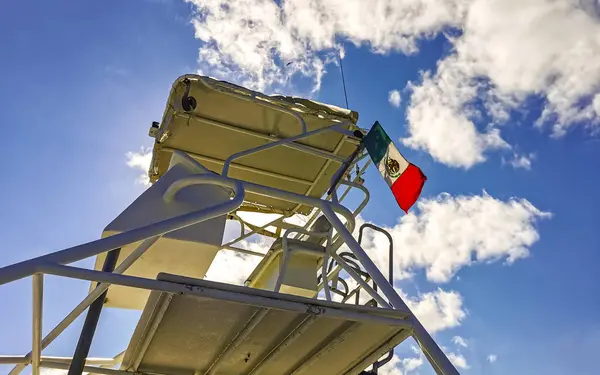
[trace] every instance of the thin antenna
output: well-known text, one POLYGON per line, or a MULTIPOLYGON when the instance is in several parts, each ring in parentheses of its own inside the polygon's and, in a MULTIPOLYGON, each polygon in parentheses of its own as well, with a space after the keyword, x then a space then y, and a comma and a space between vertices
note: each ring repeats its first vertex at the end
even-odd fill
POLYGON ((339 61, 343 85, 344 93, 346 108, 349 109, 348 100, 347 94, 345 81, 343 67, 341 53, 341 51, 339 51, 338 56, 339 61))

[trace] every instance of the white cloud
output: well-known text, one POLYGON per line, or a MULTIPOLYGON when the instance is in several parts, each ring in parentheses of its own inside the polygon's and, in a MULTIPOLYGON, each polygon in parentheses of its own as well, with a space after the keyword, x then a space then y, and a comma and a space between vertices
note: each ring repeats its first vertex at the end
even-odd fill
MULTIPOLYGON (((402 217, 394 227, 386 228, 393 237, 395 249, 403 249, 394 253, 394 271, 399 278, 409 276, 413 270, 425 269, 428 280, 435 282, 448 282, 462 267, 483 262, 491 262, 503 259, 509 264, 529 255, 529 249, 540 237, 534 224, 540 219, 551 217, 551 214, 538 209, 527 200, 514 198, 504 201, 492 197, 485 192, 481 195, 453 197, 445 193, 433 198, 421 199, 417 205, 417 209, 402 217)), ((386 238, 369 231, 363 236, 363 246, 379 268, 387 274, 387 249, 388 244, 386 238)))
POLYGON ((452 343, 456 344, 455 345, 464 347, 468 347, 468 345, 465 339, 459 336, 454 336, 452 339, 452 343))
POLYGON ((385 365, 380 368, 378 374, 381 375, 406 375, 401 366, 402 366, 402 360, 396 355, 394 355, 390 361, 385 365))
POLYGON ((491 354, 489 355, 488 355, 486 359, 487 359, 488 362, 493 363, 497 361, 498 357, 496 354, 491 354))
POLYGON ((596 111, 596 116, 600 116, 600 94, 596 94, 593 101, 593 105, 592 103, 595 113, 596 111))
POLYGON ((438 161, 451 166, 467 168, 484 161, 487 152, 500 148, 508 148, 508 144, 502 140, 497 125, 506 121, 510 111, 521 107, 529 96, 538 95, 547 101, 537 124, 552 123, 554 135, 562 135, 571 125, 584 121, 591 127, 600 124, 596 100, 586 105, 586 100, 595 94, 600 84, 600 24, 597 17, 583 10, 576 0, 473 0, 468 6, 463 18, 459 22, 462 35, 453 39, 454 51, 438 63, 437 73, 425 73, 421 82, 410 86, 413 91, 408 113, 410 135, 405 142, 408 146, 426 150, 438 161), (478 129, 475 122, 483 123, 479 109, 474 105, 478 99, 482 101, 491 121, 485 130, 478 129), (450 146, 441 140, 450 135, 450 146))
POLYGON ((511 165, 513 168, 517 169, 522 168, 520 169, 531 170, 531 166, 532 162, 535 158, 535 154, 531 153, 526 155, 524 154, 519 154, 515 152, 510 160, 502 159, 503 163, 511 165))
POLYGON ((439 288, 432 292, 420 294, 416 297, 410 297, 400 290, 399 293, 411 310, 427 330, 430 334, 447 329, 459 326, 467 314, 463 307, 463 300, 461 295, 455 291, 445 291, 439 288))
POLYGON ((464 73, 453 68, 454 60, 450 58, 441 62, 438 66, 438 73, 435 77, 428 73, 424 74, 422 82, 418 85, 408 84, 412 92, 407 112, 408 128, 409 136, 401 141, 407 146, 416 149, 421 149, 431 154, 434 159, 449 166, 467 168, 486 160, 484 153, 488 150, 511 148, 501 137, 498 129, 490 128, 483 132, 478 131, 475 126, 469 118, 469 114, 475 114, 475 108, 465 108, 465 103, 477 96, 477 89, 471 84, 464 73))
MULTIPOLYGON (((207 271, 205 278, 209 280, 239 285, 242 285, 250 274, 262 259, 258 256, 246 254, 231 250, 220 250, 207 271)), ((253 235, 232 245, 235 247, 262 253, 266 253, 274 240, 265 236, 253 235)), ((246 222, 256 226, 262 226, 281 216, 274 214, 266 214, 247 212, 240 212, 239 216, 246 222)), ((223 242, 226 243, 240 237, 240 225, 236 222, 228 220, 226 224, 223 242)), ((245 231, 250 231, 247 227, 245 231)))
POLYGON ((403 358, 402 361, 402 366, 406 372, 410 372, 415 370, 421 366, 424 362, 422 356, 415 358, 403 358))
POLYGON ((148 171, 150 166, 152 155, 152 149, 142 147, 139 152, 130 152, 132 151, 126 153, 126 162, 127 166, 142 172, 135 181, 147 187, 150 185, 148 174, 148 171))
MULTIPOLYGON (((428 293, 420 293, 415 296, 409 296, 403 290, 396 288, 396 290, 407 305, 423 325, 430 333, 434 333, 459 326, 466 317, 467 313, 463 304, 463 299, 459 292, 455 291, 447 291, 440 288, 428 293)), ((373 298, 367 293, 361 290, 359 304, 364 304, 373 298)), ((345 279, 350 291, 356 288, 358 284, 350 277, 345 279)), ((346 303, 355 303, 354 298, 352 298, 346 303)), ((334 300, 340 300, 334 296, 334 300)))
MULTIPOLYGON (((428 331, 432 333, 459 326, 467 314, 464 308, 462 296, 457 291, 446 291, 439 288, 431 292, 410 296, 398 289, 399 293, 428 331)), ((238 284, 242 284, 258 263, 260 259, 259 257, 224 250, 219 252, 208 271, 206 277, 211 280, 238 284)), ((268 238, 257 236, 241 242, 235 246, 264 253, 268 250, 273 240, 268 238)), ((380 246, 379 254, 375 248, 367 249, 376 263, 387 263, 387 246, 380 246)), ((243 218, 257 225, 267 223, 268 219, 261 218, 262 214, 250 214, 243 218)), ((233 228, 225 241, 237 237, 239 228, 233 228)), ((353 279, 345 278, 350 290, 354 289, 358 284, 353 279)), ((366 303, 371 298, 364 290, 360 295, 362 304, 366 303)), ((401 273, 395 273, 400 278, 406 277, 401 273)), ((348 303, 354 303, 353 299, 348 303)), ((372 243, 373 238, 369 239, 372 243)), ((297 222, 301 224, 302 220, 297 222)))
POLYGON ((411 357, 400 359, 398 355, 394 355, 390 361, 385 365, 379 369, 378 374, 381 375, 407 375, 411 374, 422 365, 424 361, 422 356, 416 357, 411 357))
POLYGON ((458 353, 448 352, 446 354, 448 358, 452 363, 455 367, 462 369, 469 369, 470 367, 466 359, 462 354, 458 353))
POLYGON ((410 54, 418 52, 418 41, 449 29, 459 30, 458 36, 449 37, 454 49, 439 61, 436 72, 426 72, 421 81, 409 85, 412 91, 408 112, 409 136, 403 141, 410 147, 427 151, 439 162, 455 167, 469 168, 485 161, 487 153, 511 147, 501 135, 499 126, 509 120, 511 111, 522 108, 527 98, 535 94, 546 102, 538 124, 551 124, 554 135, 561 135, 574 124, 584 122, 592 129, 600 123, 600 96, 596 94, 600 83, 600 24, 598 17, 584 1, 575 0, 375 0, 366 2, 335 0, 289 0, 282 2, 271 0, 188 0, 196 11, 192 20, 196 38, 202 41, 199 53, 200 70, 205 73, 259 90, 289 88, 293 77, 307 77, 317 91, 328 64, 336 62, 336 56, 344 42, 367 46, 375 53, 397 52, 410 54))
POLYGON ((395 51, 412 54, 417 51, 417 39, 424 37, 431 37, 448 25, 454 25, 468 0, 401 0, 379 0, 368 2, 348 2, 341 0, 314 1, 308 0, 290 0, 280 3, 270 0, 237 0, 226 2, 219 0, 188 0, 198 10, 193 20, 196 38, 203 42, 199 54, 199 63, 203 72, 254 88, 263 90, 268 87, 286 85, 294 74, 311 78, 316 89, 319 84, 319 73, 323 72, 323 66, 334 60, 339 41, 346 41, 358 45, 367 45, 376 53, 395 51))
MULTIPOLYGON (((220 250, 208 270, 205 278, 209 280, 238 285, 242 285, 247 278, 254 269, 261 259, 257 256, 245 254, 228 250, 220 250)), ((236 247, 257 251, 266 251, 270 247, 255 243, 245 243, 236 247)))
POLYGON ((388 94, 388 100, 390 104, 394 107, 399 108, 401 101, 401 95, 399 91, 397 90, 391 90, 388 94))

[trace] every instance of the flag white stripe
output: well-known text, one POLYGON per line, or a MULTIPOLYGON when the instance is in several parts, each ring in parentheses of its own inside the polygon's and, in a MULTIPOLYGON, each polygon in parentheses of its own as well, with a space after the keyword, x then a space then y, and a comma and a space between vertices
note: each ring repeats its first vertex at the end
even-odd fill
POLYGON ((410 163, 404 158, 396 148, 394 144, 390 142, 387 149, 386 153, 383 159, 378 163, 377 167, 387 184, 391 187, 393 184, 399 177, 408 167, 410 163), (399 166, 399 170, 394 173, 390 173, 386 167, 386 163, 393 160, 397 161, 399 166))

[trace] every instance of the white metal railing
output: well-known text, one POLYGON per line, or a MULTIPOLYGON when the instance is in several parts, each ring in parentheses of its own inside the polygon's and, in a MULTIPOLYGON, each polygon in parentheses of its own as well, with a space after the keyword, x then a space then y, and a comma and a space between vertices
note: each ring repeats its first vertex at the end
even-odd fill
MULTIPOLYGON (((347 123, 334 123, 332 125, 307 132, 291 137, 279 140, 247 150, 242 151, 231 155, 225 160, 222 173, 223 176, 228 176, 229 166, 233 160, 268 149, 286 144, 292 144, 296 141, 305 138, 323 133, 329 131, 333 131, 338 132, 344 135, 352 135, 352 133, 344 129, 344 126, 347 126, 347 123)), ((332 158, 329 156, 324 156, 319 153, 313 151, 309 153, 329 159, 332 158)))
MULTIPOLYGON (((163 116, 163 123, 168 120, 167 114, 171 113, 174 116, 183 116, 189 120, 193 118, 198 121, 229 130, 269 141, 270 143, 232 155, 225 161, 202 155, 192 153, 187 150, 182 150, 199 160, 223 165, 222 176, 227 176, 230 167, 272 177, 278 178, 309 186, 303 195, 310 195, 316 183, 323 175, 332 162, 344 163, 345 159, 337 155, 344 143, 360 144, 359 140, 354 138, 354 133, 344 128, 353 123, 342 116, 324 113, 306 108, 302 109, 297 106, 289 107, 289 103, 278 98, 271 97, 228 83, 194 75, 185 75, 178 78, 171 90, 170 97, 174 94, 177 83, 184 81, 197 81, 207 88, 228 96, 247 101, 279 111, 294 117, 300 125, 301 133, 288 138, 280 138, 275 135, 267 135, 207 118, 192 112, 182 112, 169 104, 163 116), (288 147, 326 159, 325 165, 321 169, 314 181, 308 181, 255 168, 233 163, 235 159, 276 146, 288 147), (294 142, 301 139, 327 131, 334 131, 344 135, 333 151, 329 152, 321 149, 294 142), (312 131, 308 131, 305 120, 298 111, 331 120, 332 125, 312 131)), ((167 129, 168 125, 163 125, 155 137, 160 143, 167 129)), ((177 149, 170 147, 162 147, 161 149, 169 151, 176 151, 177 149)), ((301 206, 297 204, 290 213, 296 212, 301 206)), ((154 165, 154 155, 151 164, 154 165)))
MULTIPOLYGON (((172 183, 165 194, 165 199, 173 199, 178 191, 184 187, 199 184, 212 184, 231 188, 235 195, 229 202, 127 232, 37 258, 0 269, 0 280, 2 284, 34 274, 34 322, 34 338, 32 354, 25 356, 26 360, 30 360, 36 373, 41 365, 41 350, 54 339, 47 337, 41 340, 41 325, 42 273, 87 280, 101 283, 80 305, 81 307, 67 316, 72 317, 84 310, 99 295, 98 291, 112 284, 177 293, 187 291, 185 286, 158 280, 154 280, 120 274, 128 263, 133 263, 135 257, 142 254, 163 233, 200 222, 233 211, 241 205, 245 191, 272 196, 319 208, 335 229, 340 238, 332 244, 335 249, 335 242, 345 242, 382 291, 393 307, 408 311, 407 307, 353 237, 351 233, 354 228, 354 215, 338 203, 327 201, 233 179, 203 174, 186 177, 172 183), (112 250, 142 240, 146 240, 128 258, 125 265, 121 264, 113 273, 85 269, 64 264, 112 250), (336 215, 340 215, 347 221, 345 226, 336 215)), ((444 367, 443 359, 440 363, 432 359, 444 354, 435 352, 439 349, 415 318, 413 318, 414 331, 418 342, 429 349, 425 353, 436 364, 440 374, 454 374, 453 367, 444 367)), ((331 256, 351 275, 361 284, 362 278, 353 275, 353 271, 336 253, 332 251, 331 256)), ((370 289, 369 285, 362 285, 384 306, 388 305, 387 301, 370 289)), ((16 374, 25 366, 21 362, 11 373, 16 374)), ((60 328, 70 325, 69 319, 60 323, 60 328)), ((52 332, 63 331, 55 328, 52 332)))
MULTIPOLYGON (((28 364, 32 365, 33 375, 38 375, 40 367, 59 368, 68 368, 70 362, 41 356, 42 351, 62 333, 69 325, 113 284, 137 288, 175 293, 189 293, 190 289, 184 285, 170 282, 126 275, 122 274, 163 235, 169 232, 234 212, 243 204, 246 192, 275 198, 313 208, 312 215, 303 227, 288 229, 284 235, 284 256, 287 255, 287 237, 296 232, 296 239, 309 235, 327 236, 326 254, 321 269, 322 281, 320 287, 325 289, 326 299, 331 300, 329 281, 342 269, 358 283, 357 291, 363 289, 383 307, 410 311, 393 286, 373 263, 352 234, 355 227, 355 218, 369 201, 369 192, 359 181, 369 162, 357 173, 354 181, 339 180, 339 185, 346 185, 346 190, 338 200, 335 179, 343 170, 338 171, 331 180, 335 185, 325 199, 321 199, 226 177, 229 167, 234 159, 273 147, 297 145, 296 140, 326 131, 337 131, 348 137, 342 121, 325 128, 307 132, 303 119, 299 116, 303 133, 295 137, 275 140, 271 143, 232 155, 223 164, 223 176, 210 173, 202 166, 203 174, 191 175, 174 181, 166 190, 163 197, 168 202, 174 200, 181 189, 198 184, 211 184, 231 190, 232 198, 226 202, 108 237, 5 267, 0 269, 0 285, 33 275, 32 351, 23 357, 8 356, 0 357, 0 363, 16 363, 10 375, 18 375, 28 364), (95 282, 99 283, 49 334, 42 338, 43 274, 49 274, 95 282), (144 241, 112 272, 104 272, 66 265, 73 262, 117 249, 140 241, 144 241), (379 290, 372 287, 337 251, 344 242, 379 290), (364 198, 353 213, 340 203, 352 188, 363 190, 364 198), (307 230, 321 213, 333 225, 328 233, 315 233, 307 230), (328 256, 338 264, 333 272, 327 272, 328 256)), ((441 375, 451 375, 458 374, 452 365, 412 313, 409 321, 414 336, 437 373, 441 375)), ((284 215, 262 226, 242 234, 235 240, 225 244, 220 248, 251 253, 243 249, 232 247, 235 243, 288 217, 284 215)), ((88 358, 84 371, 105 374, 131 374, 124 371, 94 367, 98 363, 88 358)), ((305 147, 300 147, 304 151, 327 158, 329 162, 340 162, 339 158, 317 152, 305 147)), ((223 299, 232 298, 223 293, 208 290, 195 292, 223 299)), ((196 167, 200 165, 190 156, 180 151, 173 151, 180 154, 185 163, 193 163, 196 167)), ((265 299, 264 304, 273 308, 282 307, 282 303, 272 299, 265 299)), ((262 105, 272 106, 296 117, 293 111, 266 102, 262 105)), ((364 153, 344 167, 350 168, 364 158, 364 153)), ((283 277, 286 271, 285 261, 279 276, 283 277)), ((285 309, 293 307, 285 305, 285 309)))
POLYGON ((34 275, 34 335, 32 349, 24 358, 25 364, 20 359, 10 375, 19 374, 31 360, 35 373, 40 369, 40 353, 46 347, 59 335, 113 283, 137 287, 148 288, 144 281, 154 281, 120 275, 136 261, 162 234, 220 216, 236 210, 242 204, 245 190, 258 194, 268 194, 318 208, 323 204, 335 205, 334 210, 345 218, 350 230, 354 229, 354 219, 351 213, 341 205, 280 190, 214 175, 201 174, 186 177, 173 182, 163 195, 166 201, 174 199, 178 191, 187 186, 198 184, 212 184, 231 188, 234 196, 229 202, 142 227, 43 256, 9 266, 0 269, 0 285, 28 276, 34 275), (41 305, 43 285, 43 273, 77 278, 101 283, 45 337, 41 339, 41 305), (111 273, 88 270, 76 267, 61 265, 76 261, 140 241, 144 241, 111 273))

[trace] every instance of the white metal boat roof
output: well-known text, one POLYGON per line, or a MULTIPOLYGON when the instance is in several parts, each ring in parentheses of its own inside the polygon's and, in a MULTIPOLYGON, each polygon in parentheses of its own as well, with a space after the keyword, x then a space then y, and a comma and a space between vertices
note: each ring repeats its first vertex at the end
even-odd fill
MULTIPOLYGON (((184 151, 214 172, 221 174, 228 159, 233 155, 228 173, 230 177, 317 198, 322 197, 329 187, 333 176, 343 161, 351 155, 360 141, 352 132, 361 130, 356 126, 359 113, 306 99, 286 96, 269 96, 229 83, 197 75, 184 75, 176 80, 170 93, 162 121, 155 131, 155 141, 149 175, 151 182, 155 181, 167 171, 173 150, 184 151), (295 141, 236 158, 235 154, 280 140, 293 137, 302 137, 295 141), (194 97, 195 108, 188 107, 182 102, 187 97, 194 97), (326 129, 334 124, 347 133, 326 129)), ((245 206, 252 209, 262 208, 266 212, 307 214, 311 209, 294 203, 248 193, 245 206)))

